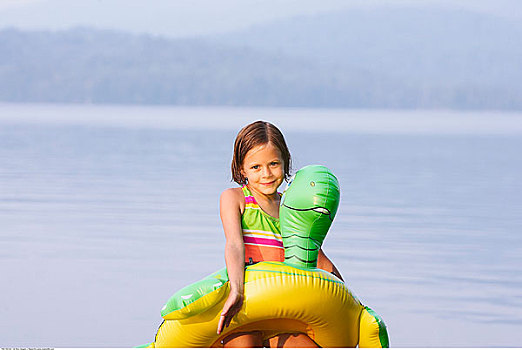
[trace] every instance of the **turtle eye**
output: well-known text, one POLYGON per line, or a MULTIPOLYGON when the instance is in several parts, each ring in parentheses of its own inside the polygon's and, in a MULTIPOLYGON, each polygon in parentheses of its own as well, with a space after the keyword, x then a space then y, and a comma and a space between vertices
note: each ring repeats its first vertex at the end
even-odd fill
POLYGON ((327 215, 330 215, 330 211, 328 209, 321 207, 315 207, 317 208, 313 208, 312 210, 319 213, 327 215))

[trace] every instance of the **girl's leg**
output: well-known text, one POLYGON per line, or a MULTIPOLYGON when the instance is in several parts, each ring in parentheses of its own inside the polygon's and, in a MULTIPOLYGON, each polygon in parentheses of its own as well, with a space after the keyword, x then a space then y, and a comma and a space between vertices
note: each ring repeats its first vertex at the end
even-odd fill
POLYGON ((223 340, 223 344, 225 348, 257 348, 263 347, 263 338, 261 332, 244 332, 232 334, 228 336, 223 340))
POLYGON ((269 347, 272 348, 318 348, 319 346, 309 337, 305 334, 301 333, 289 333, 287 334, 279 334, 279 335, 269 339, 269 347))

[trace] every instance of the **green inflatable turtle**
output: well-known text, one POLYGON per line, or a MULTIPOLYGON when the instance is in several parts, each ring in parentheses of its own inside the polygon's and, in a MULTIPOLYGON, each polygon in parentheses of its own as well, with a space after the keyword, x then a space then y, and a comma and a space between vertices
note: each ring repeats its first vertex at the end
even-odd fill
POLYGON ((340 195, 338 180, 325 166, 313 165, 300 169, 290 181, 281 200, 280 221, 285 254, 285 262, 261 262, 245 268, 245 298, 242 309, 234 318, 229 326, 219 335, 215 334, 222 308, 229 292, 229 285, 226 269, 222 269, 199 281, 180 290, 172 296, 162 310, 161 314, 164 320, 157 332, 154 342, 143 347, 219 347, 223 338, 236 332, 261 331, 266 339, 281 333, 305 333, 321 347, 388 347, 388 336, 385 324, 377 314, 358 300, 341 280, 331 274, 316 267, 319 250, 337 212, 340 195))

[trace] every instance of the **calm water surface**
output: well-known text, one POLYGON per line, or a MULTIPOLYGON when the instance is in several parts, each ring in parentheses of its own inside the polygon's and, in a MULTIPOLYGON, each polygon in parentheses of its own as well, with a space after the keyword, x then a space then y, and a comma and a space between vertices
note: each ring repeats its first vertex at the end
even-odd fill
POLYGON ((294 168, 315 163, 327 165, 339 178, 342 192, 341 205, 324 247, 356 295, 382 315, 388 325, 392 347, 521 346, 519 335, 522 330, 522 136, 522 114, 487 113, 230 109, 0 105, 0 271, 2 282, 0 309, 0 346, 105 347, 128 347, 152 341, 161 320, 160 309, 173 292, 223 266, 224 239, 218 215, 219 192, 231 186, 229 170, 234 136, 242 126, 256 119, 271 120, 281 127, 294 157, 294 168))

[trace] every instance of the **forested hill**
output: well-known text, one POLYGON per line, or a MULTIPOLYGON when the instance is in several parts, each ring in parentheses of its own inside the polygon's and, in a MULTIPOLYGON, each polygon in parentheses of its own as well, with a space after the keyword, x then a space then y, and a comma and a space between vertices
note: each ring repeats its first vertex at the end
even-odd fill
POLYGON ((11 29, 0 30, 0 102, 45 102, 271 106, 374 108, 432 108, 521 110, 522 106, 522 44, 522 25, 483 15, 463 12, 456 13, 411 11, 401 12, 374 10, 305 17, 264 24, 242 32, 213 38, 171 39, 81 28, 58 32, 27 32, 11 29))
MULTIPOLYGON (((64 32, 23 32, 8 30, 0 32, 0 100, 19 102, 64 102, 217 105, 302 106, 367 106, 379 98, 369 84, 363 92, 355 81, 364 82, 369 80, 365 76, 353 78, 347 73, 333 72, 309 61, 260 53, 250 49, 229 47, 204 42, 200 40, 173 40, 86 29, 77 29, 64 32)), ((380 105, 384 106, 394 101, 383 101, 380 105)))
POLYGON ((489 15, 438 9, 394 8, 349 10, 345 12, 302 17, 258 25, 247 30, 218 37, 220 42, 283 54, 290 54, 341 67, 356 67, 415 82, 422 82, 426 84, 456 82, 479 84, 508 84, 522 78, 522 23, 489 15))

